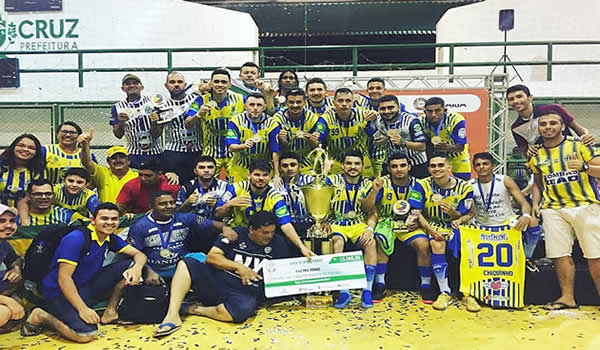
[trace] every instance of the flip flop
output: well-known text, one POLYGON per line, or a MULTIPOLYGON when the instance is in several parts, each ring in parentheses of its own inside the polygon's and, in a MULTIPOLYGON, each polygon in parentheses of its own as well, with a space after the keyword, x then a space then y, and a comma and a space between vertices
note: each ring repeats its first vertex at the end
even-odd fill
POLYGON ((25 337, 32 336, 36 336, 42 333, 43 330, 41 326, 38 326, 31 323, 27 321, 27 320, 33 311, 40 307, 34 307, 34 308, 28 311, 25 316, 22 320, 20 332, 21 336, 25 337))
POLYGON ((570 309, 579 309, 579 305, 569 305, 562 302, 552 302, 547 304, 543 307, 545 310, 552 311, 570 309))
POLYGON ((166 322, 159 325, 157 329, 153 334, 154 339, 155 338, 161 338, 165 336, 169 335, 175 332, 180 329, 182 325, 177 326, 174 324, 170 322, 166 322), (169 328, 163 331, 160 330, 164 327, 169 327, 169 328))

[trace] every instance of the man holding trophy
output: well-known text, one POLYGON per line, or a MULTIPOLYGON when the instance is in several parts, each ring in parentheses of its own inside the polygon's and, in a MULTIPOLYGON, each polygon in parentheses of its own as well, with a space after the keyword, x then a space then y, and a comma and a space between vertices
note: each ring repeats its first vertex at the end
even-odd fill
MULTIPOLYGON (((369 308, 373 307, 371 291, 375 275, 377 256, 376 245, 374 235, 374 228, 377 222, 377 216, 375 210, 367 212, 363 209, 362 203, 366 196, 371 185, 371 180, 362 176, 363 164, 363 155, 356 151, 349 151, 343 159, 343 173, 327 177, 326 183, 334 188, 334 193, 330 203, 330 229, 333 235, 333 253, 342 253, 346 244, 353 244, 363 250, 364 256, 367 286, 362 292, 361 303, 362 308, 369 308)), ((340 295, 334 306, 339 309, 344 308, 349 304, 351 297, 348 290, 341 290, 340 295)))
POLYGON ((412 208, 418 210, 418 223, 428 233, 432 252, 431 259, 432 268, 440 289, 441 293, 433 304, 433 308, 437 310, 444 310, 454 302, 448 282, 448 264, 446 258, 446 241, 456 243, 450 224, 464 223, 464 219, 472 208, 473 189, 469 183, 450 175, 450 164, 446 153, 434 153, 429 161, 429 170, 431 177, 420 180, 414 185, 409 196, 409 203, 412 208))
POLYGON ((385 276, 390 255, 394 252, 394 242, 396 238, 401 242, 412 247, 416 251, 418 271, 421 279, 421 294, 424 304, 431 304, 435 298, 431 285, 432 272, 431 268, 429 239, 427 235, 417 224, 408 201, 409 194, 417 179, 409 175, 411 168, 408 158, 404 153, 394 153, 389 158, 387 168, 389 175, 374 180, 370 191, 363 204, 366 209, 370 210, 375 207, 377 209, 379 221, 375 230, 375 236, 378 242, 377 249, 377 260, 375 282, 373 290, 373 301, 379 301, 383 299, 385 292, 385 276), (407 225, 407 222, 413 222, 412 226, 407 225))

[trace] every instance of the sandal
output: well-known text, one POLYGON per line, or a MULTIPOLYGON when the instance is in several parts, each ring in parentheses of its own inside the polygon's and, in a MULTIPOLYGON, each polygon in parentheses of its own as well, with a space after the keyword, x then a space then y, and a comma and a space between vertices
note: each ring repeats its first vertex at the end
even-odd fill
POLYGON ((43 328, 41 326, 35 325, 27 321, 32 312, 39 307, 34 307, 34 308, 28 311, 26 315, 22 320, 20 332, 21 336, 25 337, 32 336, 36 336, 42 333, 43 328))

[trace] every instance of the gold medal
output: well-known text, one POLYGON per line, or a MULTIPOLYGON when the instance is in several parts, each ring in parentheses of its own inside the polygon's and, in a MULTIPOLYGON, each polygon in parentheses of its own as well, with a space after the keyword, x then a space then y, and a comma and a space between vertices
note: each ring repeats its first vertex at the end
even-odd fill
POLYGON ((442 141, 441 137, 437 136, 433 136, 431 139, 431 142, 434 146, 441 143, 442 141))
POLYGON ((444 197, 440 194, 438 193, 436 193, 431 196, 431 200, 436 203, 438 203, 442 201, 444 197))
POLYGON ((393 207, 393 211, 396 215, 400 216, 405 215, 410 211, 410 205, 408 201, 404 200, 399 200, 394 203, 393 207))
POLYGON ((300 138, 300 139, 304 137, 304 132, 302 130, 298 130, 296 133, 296 138, 300 138))
POLYGON ((160 251, 159 255, 163 258, 168 258, 172 255, 171 254, 170 250, 166 248, 162 248, 160 251))
POLYGON ((261 141, 261 137, 257 134, 255 134, 251 139, 255 142, 253 143, 257 143, 261 141))
POLYGON ((386 131, 387 136, 391 138, 397 136, 399 136, 399 131, 396 129, 390 129, 386 131))
POLYGON ((347 214, 346 214, 349 219, 353 219, 356 218, 357 214, 355 211, 351 210, 352 211, 348 211, 347 214))

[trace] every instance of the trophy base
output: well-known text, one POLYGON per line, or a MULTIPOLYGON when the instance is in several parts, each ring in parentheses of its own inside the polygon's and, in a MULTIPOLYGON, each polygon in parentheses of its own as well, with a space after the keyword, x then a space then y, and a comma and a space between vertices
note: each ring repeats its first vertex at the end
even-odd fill
POLYGON ((306 295, 306 308, 311 309, 320 309, 327 308, 332 305, 333 301, 332 296, 331 294, 310 294, 306 295))
POLYGON ((333 254, 333 241, 328 238, 304 238, 303 241, 305 246, 316 254, 320 255, 329 254, 333 254))

